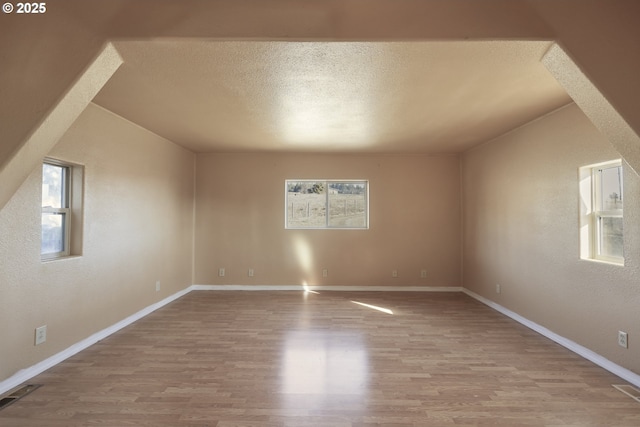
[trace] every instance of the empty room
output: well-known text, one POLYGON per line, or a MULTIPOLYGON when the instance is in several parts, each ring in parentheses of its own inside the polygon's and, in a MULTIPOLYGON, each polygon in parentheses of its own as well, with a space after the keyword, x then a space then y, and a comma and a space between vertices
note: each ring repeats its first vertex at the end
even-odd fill
POLYGON ((334 0, 162 0, 55 0, 39 3, 4 2, 0 24, 0 322, 0 426, 152 426, 640 426, 640 196, 640 25, 640 3, 634 0, 334 0))

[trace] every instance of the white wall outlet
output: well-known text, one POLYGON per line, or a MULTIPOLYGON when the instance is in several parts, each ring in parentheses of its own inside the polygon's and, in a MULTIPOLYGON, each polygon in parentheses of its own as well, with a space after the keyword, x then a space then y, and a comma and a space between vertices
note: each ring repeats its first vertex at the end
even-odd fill
POLYGON ((398 276, 398 271, 396 270, 392 270, 392 277, 397 278, 398 276))
POLYGON ((328 269, 326 268, 325 267, 322 271, 322 277, 328 277, 328 269))
POLYGON ((249 268, 248 271, 248 276, 250 277, 254 277, 254 270, 253 268, 249 268))
POLYGON ((35 329, 35 345, 39 345, 44 343, 46 341, 47 327, 48 326, 44 325, 35 329))
POLYGON ((423 278, 427 278, 427 270, 423 270, 425 269, 421 270, 420 277, 423 278))
POLYGON ((618 331, 618 344, 622 347, 624 348, 628 348, 628 335, 627 333, 622 331, 618 331))
POLYGON ((223 267, 224 268, 219 268, 219 277, 224 277, 225 275, 225 268, 223 267))
POLYGON ((160 291, 161 288, 160 281, 156 281, 156 283, 155 288, 156 292, 160 291))
POLYGON ((496 284, 496 293, 499 294, 501 293, 501 286, 500 284, 496 284))

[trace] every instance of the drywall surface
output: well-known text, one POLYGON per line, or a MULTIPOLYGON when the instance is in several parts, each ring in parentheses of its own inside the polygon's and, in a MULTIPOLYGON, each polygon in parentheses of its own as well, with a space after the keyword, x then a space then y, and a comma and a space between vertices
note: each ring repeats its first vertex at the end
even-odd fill
MULTIPOLYGON (((637 18, 640 14, 640 2, 633 0, 595 0, 591 1, 575 0, 552 1, 540 0, 528 0, 529 5, 536 11, 553 30, 554 38, 599 91, 635 132, 636 136, 640 134, 640 111, 637 107, 637 101, 640 91, 640 79, 636 78, 640 64, 640 27, 637 23, 637 18)), ((597 112, 598 105, 589 105, 592 111, 597 112)), ((640 157, 635 151, 633 160, 637 163, 640 157)), ((574 85, 574 89, 581 90, 574 85)))
POLYGON ((0 212, 0 322, 7 326, 0 331, 0 381, 36 363, 154 303, 191 285, 194 155, 179 147, 94 105, 90 104, 50 153, 49 157, 84 165, 84 210, 82 255, 49 262, 40 262, 41 167, 36 168, 0 212), (34 329, 47 324, 47 342, 34 347, 34 329), (160 291, 156 292, 156 281, 160 281, 160 291))
POLYGON ((394 286, 460 286, 460 248, 459 159, 455 156, 314 155, 236 154, 204 154, 197 157, 197 173, 194 284, 269 285, 394 286), (285 229, 285 183, 286 179, 361 179, 369 181, 370 196, 369 200, 370 228, 366 230, 299 230, 285 229), (225 268, 225 277, 218 276, 218 268, 225 268), (427 278, 421 278, 421 269, 427 270, 427 278), (249 277, 248 268, 254 268, 254 277, 249 277), (398 278, 391 277, 394 269, 398 271, 398 278), (322 276, 322 269, 328 269, 327 277, 322 276))
POLYGON ((633 170, 640 171, 640 135, 636 133, 607 99, 591 82, 558 44, 554 44, 547 52, 542 60, 547 69, 564 88, 574 101, 595 126, 606 138, 621 155, 633 170))
POLYGON ((624 168, 624 202, 625 266, 619 266, 580 259, 578 171, 580 167, 621 157, 575 105, 570 105, 499 138, 467 152, 462 156, 463 220, 463 266, 465 287, 583 346, 636 373, 640 372, 640 345, 634 344, 633 337, 640 337, 640 326, 636 320, 640 294, 637 278, 640 261, 640 220, 639 177, 628 167, 624 168), (629 332, 629 350, 617 345, 618 330, 629 332), (496 293, 496 284, 501 285, 501 293, 496 293))

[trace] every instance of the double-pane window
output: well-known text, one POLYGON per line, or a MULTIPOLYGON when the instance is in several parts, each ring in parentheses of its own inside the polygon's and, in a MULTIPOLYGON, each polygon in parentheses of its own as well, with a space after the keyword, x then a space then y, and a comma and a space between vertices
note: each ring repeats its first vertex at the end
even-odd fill
POLYGON ((595 203, 594 215, 596 236, 595 241, 595 253, 596 257, 604 260, 621 261, 623 257, 623 189, 622 166, 618 164, 594 168, 593 177, 595 193, 594 195, 595 203))
POLYGON ((48 162, 44 162, 42 172, 42 184, 41 255, 43 259, 50 259, 70 255, 70 241, 69 236, 71 220, 70 197, 70 167, 64 165, 48 162))
POLYGON ((363 229, 368 228, 368 182, 363 180, 286 180, 286 229, 320 228, 363 229))
POLYGON ((620 160, 580 167, 580 187, 581 209, 580 221, 581 253, 582 258, 624 265, 624 241, 623 218, 624 193, 623 182, 623 168, 620 160))

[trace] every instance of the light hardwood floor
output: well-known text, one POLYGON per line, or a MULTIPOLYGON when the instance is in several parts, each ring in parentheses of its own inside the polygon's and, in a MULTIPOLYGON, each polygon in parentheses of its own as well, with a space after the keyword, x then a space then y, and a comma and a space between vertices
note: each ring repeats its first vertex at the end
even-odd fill
POLYGON ((345 426, 640 426, 640 404, 612 387, 625 382, 617 377, 461 293, 291 292, 231 292, 194 291, 29 381, 43 386, 0 412, 0 426, 218 426, 345 426), (391 315, 352 301, 392 310, 391 315))

